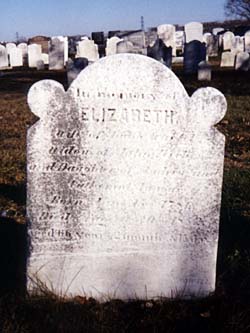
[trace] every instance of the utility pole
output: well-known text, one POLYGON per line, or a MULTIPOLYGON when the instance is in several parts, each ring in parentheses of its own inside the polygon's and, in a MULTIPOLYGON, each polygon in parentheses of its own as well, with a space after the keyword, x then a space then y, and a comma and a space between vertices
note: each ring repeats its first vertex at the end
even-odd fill
POLYGON ((145 31, 144 21, 144 17, 142 15, 141 18, 141 30, 144 31, 145 31))
POLYGON ((16 32, 16 42, 19 42, 19 34, 20 33, 16 32))

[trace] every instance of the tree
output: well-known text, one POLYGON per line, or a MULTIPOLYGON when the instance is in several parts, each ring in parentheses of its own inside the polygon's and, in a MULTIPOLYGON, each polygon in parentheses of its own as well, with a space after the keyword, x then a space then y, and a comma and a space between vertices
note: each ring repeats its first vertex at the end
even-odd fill
POLYGON ((225 7, 224 5, 225 13, 226 15, 236 17, 234 18, 239 18, 243 19, 250 20, 250 0, 226 0, 225 7))

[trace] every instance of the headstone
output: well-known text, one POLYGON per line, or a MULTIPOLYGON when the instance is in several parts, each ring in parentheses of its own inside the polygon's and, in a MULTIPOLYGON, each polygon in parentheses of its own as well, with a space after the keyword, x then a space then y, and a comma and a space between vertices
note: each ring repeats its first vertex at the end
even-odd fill
POLYGON ((244 36, 245 38, 244 37, 245 43, 245 48, 244 48, 246 52, 250 53, 250 30, 246 32, 244 36))
POLYGON ((52 38, 50 42, 49 43, 49 70, 60 70, 64 69, 64 55, 65 49, 64 42, 57 38, 52 38))
POLYGON ((22 50, 16 47, 15 48, 11 48, 9 51, 10 66, 13 67, 18 67, 23 66, 23 57, 22 50))
POLYGON ((122 54, 104 58, 83 70, 66 93, 60 83, 49 80, 38 82, 29 91, 28 102, 33 113, 39 117, 39 121, 29 129, 27 151, 28 203, 27 210, 31 248, 28 264, 29 291, 36 292, 40 285, 51 288, 55 293, 66 296, 83 295, 101 300, 107 297, 119 299, 149 298, 180 295, 184 297, 207 295, 215 289, 216 266, 225 138, 214 126, 225 115, 226 103, 224 96, 214 88, 202 88, 189 97, 180 81, 167 67, 148 57, 131 54, 122 54))
POLYGON ((122 41, 122 39, 116 36, 109 38, 107 40, 106 52, 106 56, 113 55, 117 53, 117 43, 121 41, 122 41))
POLYGON ((198 69, 198 65, 201 61, 205 61, 206 59, 206 48, 205 43, 202 43, 197 40, 195 40, 186 44, 185 43, 184 52, 184 71, 187 75, 188 74, 196 73, 198 69))
POLYGON ((0 67, 1 69, 6 68, 9 66, 8 57, 8 56, 6 48, 2 45, 0 45, 0 67))
POLYGON ((16 48, 21 49, 23 57, 23 58, 27 57, 28 53, 28 45, 25 43, 21 43, 16 46, 18 47, 16 48))
POLYGON ((121 41, 117 43, 117 53, 133 53, 134 49, 133 43, 129 41, 121 41))
POLYGON ((69 46, 68 37, 60 36, 56 36, 58 37, 52 37, 52 39, 56 38, 60 40, 63 44, 64 50, 64 64, 65 66, 68 60, 68 55, 69 51, 68 53, 69 46))
POLYGON ((38 62, 37 60, 37 67, 36 65, 37 69, 38 70, 44 70, 45 69, 45 65, 43 60, 39 60, 38 62))
POLYGON ((195 40, 198 41, 203 42, 203 24, 198 22, 191 22, 186 24, 185 24, 184 28, 185 32, 185 42, 188 43, 195 40))
POLYGON ((94 62, 98 60, 99 58, 98 47, 94 42, 94 41, 87 39, 85 39, 77 43, 77 58, 87 58, 89 62, 94 62))
POLYGON ((49 55, 45 53, 42 53, 42 60, 44 64, 45 65, 49 65, 49 55))
POLYGON ((198 80, 201 81, 211 81, 211 76, 212 70, 211 66, 208 62, 204 61, 203 61, 198 64, 198 80))
POLYGON ((176 56, 176 45, 175 36, 176 30, 174 25, 168 24, 162 24, 157 27, 157 32, 159 39, 161 39, 167 47, 172 47, 172 55, 175 56, 176 56))
POLYGON ((206 33, 203 35, 203 39, 206 45, 206 48, 207 56, 211 57, 215 57, 218 56, 218 49, 219 45, 218 36, 215 36, 210 33, 206 33))
POLYGON ((157 32, 152 30, 150 30, 145 33, 146 43, 146 47, 151 46, 153 46, 156 41, 158 36, 157 37, 157 32))
POLYGON ((68 63, 67 64, 67 73, 68 85, 69 85, 76 79, 79 74, 84 68, 88 66, 88 59, 86 58, 77 58, 73 60, 69 59, 68 63))
POLYGON ((235 36, 234 43, 233 41, 232 49, 235 53, 244 52, 245 45, 244 44, 244 37, 239 36, 235 36))
POLYGON ((175 35, 176 49, 177 51, 181 51, 182 54, 184 50, 184 48, 185 36, 184 31, 176 31, 175 35))
POLYGON ((131 31, 123 33, 119 33, 119 36, 122 40, 131 42, 136 52, 138 52, 141 50, 145 49, 146 45, 146 43, 145 32, 142 30, 134 30, 136 31, 131 31))
POLYGON ((17 45, 17 48, 21 50, 22 51, 23 65, 26 66, 28 65, 28 47, 27 43, 21 43, 17 45))
POLYGON ((41 45, 35 44, 30 44, 32 45, 28 45, 28 66, 31 68, 36 68, 38 60, 42 60, 42 49, 41 45))
POLYGON ((16 44, 14 43, 7 43, 6 45, 6 49, 8 56, 10 54, 10 50, 15 49, 16 48, 16 44))
POLYGON ((217 35, 221 32, 223 32, 225 29, 221 27, 217 27, 212 29, 212 34, 216 36, 217 35))
POLYGON ((234 34, 230 31, 228 31, 224 33, 223 38, 223 48, 224 52, 226 50, 232 50, 233 48, 235 38, 234 34))
POLYGON ((147 49, 147 56, 159 61, 166 65, 167 67, 171 68, 172 63, 172 59, 173 59, 176 57, 172 58, 172 49, 171 47, 167 47, 161 39, 157 39, 155 43, 151 48, 150 45, 147 49))
POLYGON ((222 52, 221 57, 221 62, 220 66, 223 67, 234 67, 235 61, 235 53, 230 51, 225 51, 227 52, 222 52))
POLYGON ((240 52, 236 55, 235 68, 237 70, 248 71, 250 66, 249 59, 249 53, 247 52, 240 52))

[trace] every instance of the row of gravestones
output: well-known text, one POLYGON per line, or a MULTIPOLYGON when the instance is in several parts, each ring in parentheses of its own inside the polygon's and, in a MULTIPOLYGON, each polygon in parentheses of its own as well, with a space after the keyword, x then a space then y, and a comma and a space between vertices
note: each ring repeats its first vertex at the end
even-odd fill
POLYGON ((247 31, 244 36, 240 37, 241 36, 235 36, 232 32, 228 31, 223 35, 222 44, 223 42, 223 48, 224 52, 222 52, 221 57, 221 67, 233 67, 237 70, 241 70, 248 71, 250 68, 250 59, 249 55, 250 51, 250 31, 247 31))

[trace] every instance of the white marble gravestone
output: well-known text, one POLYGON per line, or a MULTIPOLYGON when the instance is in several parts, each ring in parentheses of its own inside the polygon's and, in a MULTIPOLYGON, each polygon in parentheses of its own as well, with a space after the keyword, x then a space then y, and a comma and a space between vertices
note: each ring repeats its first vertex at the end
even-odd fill
POLYGON ((16 44, 14 43, 7 43, 6 46, 7 54, 9 55, 10 54, 10 50, 15 49, 16 48, 16 44))
POLYGON ((49 60, 49 70, 60 70, 64 69, 64 62, 65 50, 64 39, 63 41, 58 38, 54 37, 55 38, 51 38, 51 40, 49 43, 49 56, 48 54, 49 60))
POLYGON ((41 45, 37 44, 30 44, 32 45, 28 45, 28 66, 31 68, 36 68, 37 64, 38 61, 42 60, 42 49, 41 45))
POLYGON ((222 52, 221 57, 221 61, 220 66, 223 67, 234 67, 235 63, 235 56, 236 56, 235 52, 227 51, 226 52, 222 52))
POLYGON ((185 24, 184 28, 185 32, 185 39, 186 43, 188 43, 194 40, 199 40, 197 41, 203 42, 203 24, 198 22, 191 22, 186 24, 185 24))
POLYGON ((176 43, 175 36, 176 30, 174 25, 168 24, 162 24, 157 27, 157 33, 159 38, 163 40, 164 44, 168 47, 172 47, 172 55, 175 56, 176 56, 176 43))
POLYGON ((175 35, 176 49, 176 50, 180 50, 182 53, 184 49, 185 35, 184 31, 176 31, 175 35))
POLYGON ((117 53, 134 53, 134 47, 132 42, 128 41, 121 41, 117 43, 117 53))
POLYGON ((107 39, 107 45, 105 50, 106 54, 106 56, 113 55, 117 53, 117 46, 118 42, 122 41, 122 39, 116 36, 114 36, 112 37, 107 39))
POLYGON ((249 53, 250 53, 250 30, 246 32, 244 36, 245 47, 244 50, 249 53))
POLYGON ((10 66, 13 67, 18 67, 23 66, 23 54, 21 49, 16 47, 15 48, 11 48, 9 51, 10 66))
POLYGON ((78 42, 77 49, 77 57, 87 58, 89 60, 87 61, 93 62, 97 61, 99 58, 98 50, 98 46, 95 44, 93 40, 85 39, 81 40, 83 41, 78 42))
POLYGON ((203 61, 198 64, 198 80, 201 81, 211 81, 212 73, 212 69, 211 64, 205 61, 203 61))
POLYGON ((240 52, 236 55, 235 68, 237 70, 248 71, 250 67, 249 54, 248 52, 240 52))
POLYGON ((0 69, 7 68, 9 65, 7 50, 6 50, 5 46, 1 45, 0 46, 0 69))
POLYGON ((224 33, 223 38, 223 50, 232 50, 235 42, 235 36, 233 32, 229 31, 228 31, 224 33))
POLYGON ((66 92, 60 83, 50 80, 40 81, 32 86, 28 95, 28 103, 33 113, 41 119, 28 130, 27 155, 27 210, 31 248, 27 271, 30 291, 35 291, 38 284, 46 285, 60 295, 86 295, 102 300, 107 297, 124 299, 182 295, 182 297, 203 296, 213 291, 215 287, 215 279, 225 138, 214 126, 222 119, 226 111, 226 100, 220 92, 213 88, 198 89, 190 98, 177 77, 166 66, 148 57, 131 54, 121 54, 103 58, 84 69, 66 92))

